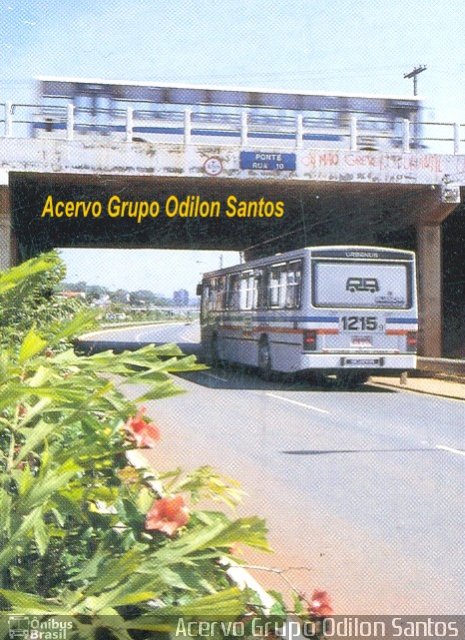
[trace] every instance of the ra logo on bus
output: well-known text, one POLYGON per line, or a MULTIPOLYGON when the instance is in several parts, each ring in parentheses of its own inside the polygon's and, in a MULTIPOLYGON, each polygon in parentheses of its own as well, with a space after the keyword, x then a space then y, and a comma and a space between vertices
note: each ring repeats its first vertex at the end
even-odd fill
POLYGON ((371 278, 351 277, 347 279, 346 286, 346 290, 353 292, 359 291, 364 292, 369 292, 373 293, 379 291, 379 286, 377 278, 371 278))

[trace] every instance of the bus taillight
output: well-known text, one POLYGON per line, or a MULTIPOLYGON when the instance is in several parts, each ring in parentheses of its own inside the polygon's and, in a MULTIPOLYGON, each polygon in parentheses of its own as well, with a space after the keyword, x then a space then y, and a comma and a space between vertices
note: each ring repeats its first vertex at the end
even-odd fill
POLYGON ((316 342, 317 334, 315 330, 304 330, 303 335, 303 347, 304 351, 316 351, 316 342))
POLYGON ((417 348, 417 332, 412 331, 408 331, 410 332, 407 332, 407 351, 410 352, 415 352, 417 348))

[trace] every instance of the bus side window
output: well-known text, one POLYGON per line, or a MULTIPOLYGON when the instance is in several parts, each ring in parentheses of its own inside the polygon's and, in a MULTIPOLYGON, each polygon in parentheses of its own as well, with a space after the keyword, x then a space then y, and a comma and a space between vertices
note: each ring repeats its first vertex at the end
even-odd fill
POLYGON ((224 297, 224 277, 220 276, 211 280, 208 285, 208 293, 209 294, 205 294, 205 298, 208 295, 208 309, 211 310, 218 311, 223 309, 224 297))
POLYGON ((266 304, 266 271, 263 269, 256 269, 254 273, 254 292, 253 309, 261 309, 265 308, 266 304))
POLYGON ((248 310, 252 309, 253 304, 254 292, 254 281, 253 271, 243 272, 240 282, 240 310, 248 310))
POLYGON ((275 308, 285 308, 286 276, 286 265, 280 264, 282 265, 274 265, 270 268, 268 286, 268 306, 275 308))
POLYGON ((231 274, 228 278, 227 298, 226 303, 226 308, 234 310, 238 310, 240 307, 240 274, 231 274))
POLYGON ((215 310, 219 310, 219 311, 224 309, 225 297, 225 276, 221 276, 216 279, 215 284, 215 301, 214 306, 215 310))
POLYGON ((204 283, 202 290, 201 305, 202 303, 202 315, 204 315, 213 308, 213 291, 210 281, 208 284, 204 283))
POLYGON ((300 307, 301 289, 301 276, 302 262, 298 260, 297 262, 289 263, 287 267, 286 299, 286 308, 291 309, 300 307))

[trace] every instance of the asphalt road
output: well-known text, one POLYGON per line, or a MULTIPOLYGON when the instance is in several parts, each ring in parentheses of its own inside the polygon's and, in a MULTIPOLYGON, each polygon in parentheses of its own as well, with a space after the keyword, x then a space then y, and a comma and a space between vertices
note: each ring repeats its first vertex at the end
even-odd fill
MULTIPOLYGON (((257 513, 267 519, 274 556, 246 553, 247 562, 281 568, 296 567, 285 576, 309 595, 315 586, 330 590, 338 614, 420 614, 431 615, 464 613, 465 541, 464 429, 465 403, 456 400, 380 388, 367 384, 357 391, 344 392, 333 387, 315 389, 306 381, 264 383, 253 373, 234 368, 221 368, 184 375, 178 383, 189 392, 184 395, 147 404, 151 416, 161 427, 163 442, 151 453, 154 466, 162 471, 179 465, 188 470, 206 463, 239 480, 247 495, 239 513, 257 513)), ((172 341, 181 343, 187 352, 198 349, 198 329, 196 325, 159 326, 114 331, 110 339, 125 342, 172 341)), ((286 584, 277 576, 261 570, 254 573, 266 585, 286 590, 286 584)), ((125 391, 134 398, 140 391, 130 387, 125 391)))

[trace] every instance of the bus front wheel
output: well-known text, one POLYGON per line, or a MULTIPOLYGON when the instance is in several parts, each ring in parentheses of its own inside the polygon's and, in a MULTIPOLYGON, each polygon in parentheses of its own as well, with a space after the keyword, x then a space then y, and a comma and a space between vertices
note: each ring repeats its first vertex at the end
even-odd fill
POLYGON ((271 354, 269 345, 268 340, 265 338, 260 341, 258 349, 258 366, 259 374, 262 379, 266 381, 270 381, 272 374, 272 367, 271 354))

